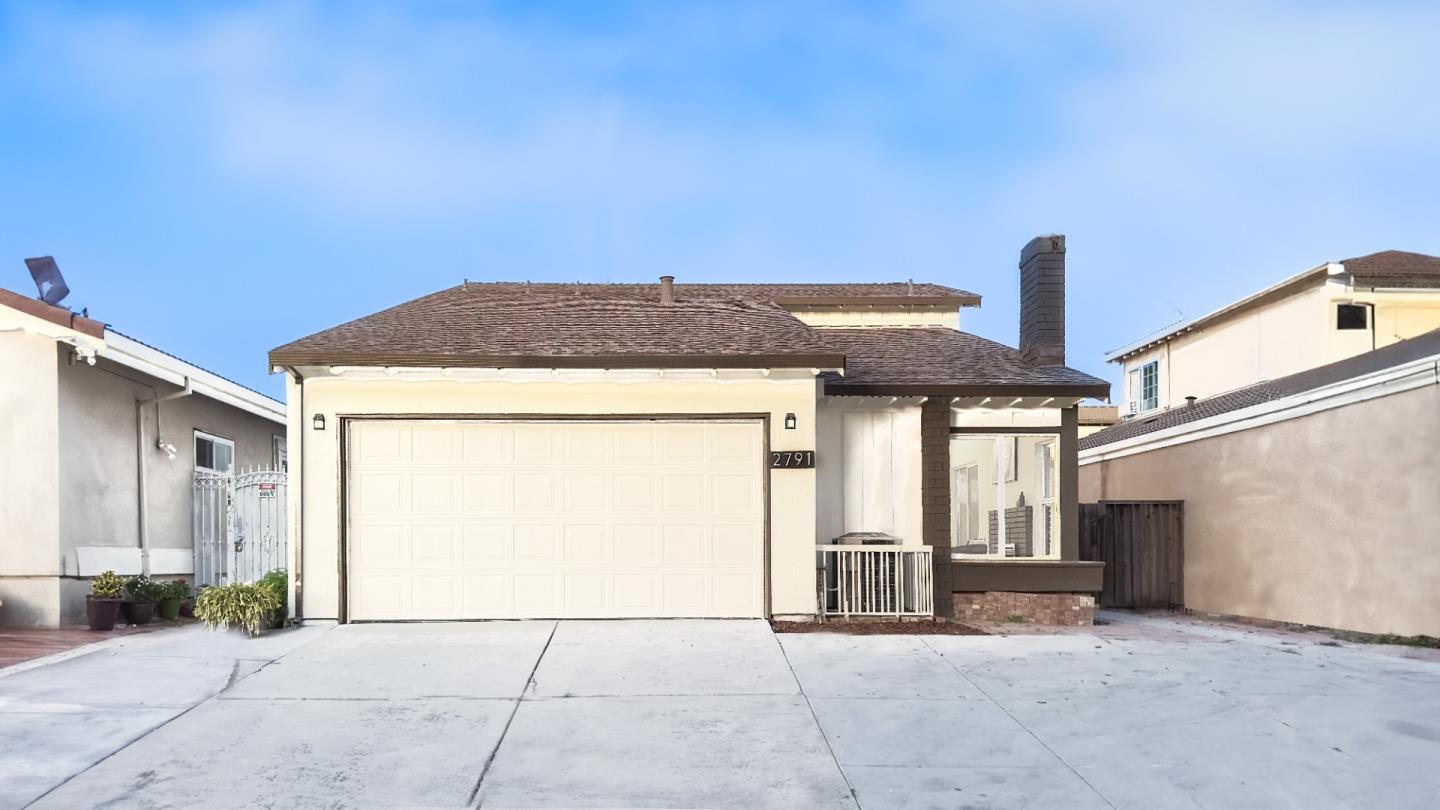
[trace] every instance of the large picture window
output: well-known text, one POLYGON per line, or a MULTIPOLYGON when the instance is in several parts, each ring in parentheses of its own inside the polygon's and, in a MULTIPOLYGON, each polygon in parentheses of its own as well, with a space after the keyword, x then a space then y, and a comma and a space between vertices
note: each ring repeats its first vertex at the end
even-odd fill
POLYGON ((1056 559, 1059 555, 1057 496, 1058 466, 1058 435, 1046 433, 1008 434, 967 434, 952 435, 950 446, 952 509, 952 552, 956 558, 1015 558, 1056 559))

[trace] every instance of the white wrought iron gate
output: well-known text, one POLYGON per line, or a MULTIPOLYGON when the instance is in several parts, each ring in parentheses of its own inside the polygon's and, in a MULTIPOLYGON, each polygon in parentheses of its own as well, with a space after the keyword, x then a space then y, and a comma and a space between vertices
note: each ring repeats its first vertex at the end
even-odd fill
POLYGON ((270 570, 287 567, 286 524, 286 472, 258 470, 229 475, 197 471, 194 478, 193 523, 195 585, 218 585, 236 582, 254 582, 270 570))

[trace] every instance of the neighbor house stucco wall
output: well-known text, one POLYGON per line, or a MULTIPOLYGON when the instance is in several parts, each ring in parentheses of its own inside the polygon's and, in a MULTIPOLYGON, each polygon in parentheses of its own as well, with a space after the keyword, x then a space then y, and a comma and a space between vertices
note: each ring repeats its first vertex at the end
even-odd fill
MULTIPOLYGON (((810 450, 815 448, 817 383, 811 376, 798 379, 595 381, 394 380, 307 376, 300 397, 290 391, 290 407, 304 410, 296 432, 303 436, 301 486, 292 490, 291 518, 300 523, 304 619, 338 619, 340 594, 339 550, 342 417, 382 414, 424 416, 762 414, 769 414, 771 450, 810 450), (322 432, 312 429, 313 415, 324 414, 328 423, 322 432), (784 430, 785 414, 797 415, 797 429, 784 430)), ((770 609, 775 614, 813 614, 815 602, 815 470, 771 470, 768 487, 770 507, 770 609)))
MULTIPOLYGON (((63 576, 90 576, 97 572, 78 570, 77 546, 114 546, 134 550, 135 574, 139 566, 138 491, 136 440, 136 401, 178 391, 177 387, 102 358, 94 366, 66 363, 62 348, 57 377, 58 398, 59 520, 57 563, 63 576)), ((149 540, 151 549, 192 549, 193 434, 197 429, 235 441, 236 467, 271 467, 272 435, 284 435, 284 426, 197 394, 144 407, 149 540), (157 435, 177 448, 173 461, 156 444, 157 435)), ((78 620, 83 614, 85 588, 66 588, 61 620, 78 620)), ((165 565, 162 558, 152 558, 153 576, 190 574, 190 567, 165 565)))
POLYGON ((59 621, 59 589, 56 578, 59 572, 58 435, 56 365, 56 342, 51 338, 19 331, 0 331, 0 415, 0 545, 0 625, 27 626, 52 626, 59 621))
POLYGON ((1159 364, 1159 409, 1183 405, 1187 396, 1203 398, 1340 360, 1440 328, 1440 292, 1432 290, 1367 291, 1334 280, 1314 284, 1224 317, 1124 359, 1123 413, 1127 413, 1132 396, 1128 373, 1154 360, 1159 364), (1338 304, 1366 304, 1374 315, 1369 330, 1338 330, 1336 324, 1338 304))
POLYGON ((1440 635, 1440 452, 1440 386, 1431 385, 1256 428, 1080 466, 1081 500, 1185 500, 1185 604, 1190 609, 1378 633, 1440 635))

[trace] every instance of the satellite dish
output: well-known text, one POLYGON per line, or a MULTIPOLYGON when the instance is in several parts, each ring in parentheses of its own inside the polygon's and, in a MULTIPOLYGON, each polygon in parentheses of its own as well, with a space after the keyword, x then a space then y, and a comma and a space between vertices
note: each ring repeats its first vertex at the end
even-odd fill
POLYGON ((70 291, 53 257, 46 256, 37 258, 28 258, 24 260, 36 285, 41 300, 48 304, 57 305, 68 295, 70 291))

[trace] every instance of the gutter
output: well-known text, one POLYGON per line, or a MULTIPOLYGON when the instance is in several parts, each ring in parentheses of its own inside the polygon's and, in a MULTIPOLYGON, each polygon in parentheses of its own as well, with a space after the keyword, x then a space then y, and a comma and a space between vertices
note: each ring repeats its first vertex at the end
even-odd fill
POLYGON ((142 575, 150 577, 150 556, 148 532, 148 501, 146 463, 147 449, 144 432, 144 406, 151 403, 156 404, 157 424, 156 446, 160 447, 160 414, 159 403, 189 396, 194 393, 190 378, 185 376, 183 390, 169 394, 136 401, 137 480, 138 535, 141 558, 142 575))

